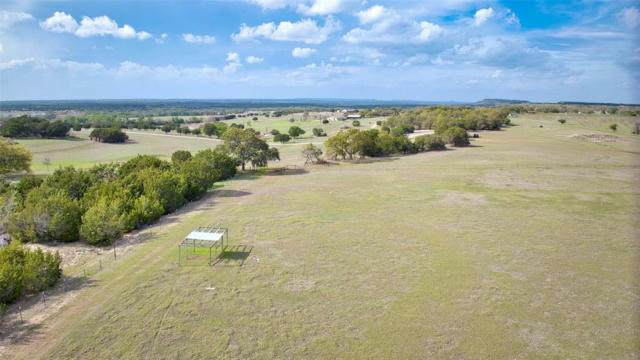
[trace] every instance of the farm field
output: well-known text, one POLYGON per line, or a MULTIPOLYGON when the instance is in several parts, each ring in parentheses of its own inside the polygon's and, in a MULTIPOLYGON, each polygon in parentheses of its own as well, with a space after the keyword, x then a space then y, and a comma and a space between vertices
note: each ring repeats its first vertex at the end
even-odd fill
MULTIPOLYGON (((327 166, 315 166, 282 175, 245 174, 224 183, 190 210, 171 215, 147 230, 148 237, 110 267, 91 275, 78 295, 34 330, 34 334, 8 345, 1 354, 10 359, 131 358, 394 358, 439 359, 635 358, 640 357, 638 263, 640 225, 637 221, 640 201, 640 139, 630 134, 631 118, 592 115, 528 114, 513 118, 515 125, 499 132, 481 132, 471 147, 327 166), (230 227, 230 245, 224 258, 211 268, 202 253, 177 266, 177 244, 196 226, 217 223, 230 227), (611 121, 620 124, 616 135, 607 129, 611 121)), ((29 140, 19 141, 34 152, 34 165, 47 154, 54 165, 68 161, 80 165, 124 159, 143 152, 167 156, 176 149, 199 150, 216 144, 208 139, 131 134, 134 144, 112 145, 91 143, 84 148, 66 140, 29 140)), ((302 163, 298 146, 279 145, 285 163, 302 163)), ((80 267, 66 269, 68 277, 81 277, 80 267)), ((289 122, 272 126, 289 128, 289 122)), ((325 137, 307 140, 322 143, 325 137)))

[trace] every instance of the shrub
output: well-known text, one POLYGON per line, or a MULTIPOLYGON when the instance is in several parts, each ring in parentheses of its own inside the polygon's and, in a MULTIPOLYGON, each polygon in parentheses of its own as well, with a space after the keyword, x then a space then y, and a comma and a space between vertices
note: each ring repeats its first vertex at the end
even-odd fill
POLYGON ((443 135, 447 143, 451 144, 457 147, 466 146, 470 144, 468 136, 466 130, 456 126, 455 126, 446 130, 443 135))
POLYGON ((565 124, 566 122, 566 120, 564 119, 558 119, 558 122, 561 124, 565 124))
POLYGON ((210 136, 216 135, 217 133, 217 128, 215 124, 213 123, 205 123, 202 129, 202 131, 205 135, 210 136))
POLYGON ((184 162, 192 158, 192 154, 188 151, 184 150, 177 150, 172 154, 171 159, 172 163, 174 166, 178 166, 184 162))
POLYGON ((202 134, 201 133, 201 129, 200 128, 196 128, 192 130, 191 129, 191 134, 198 135, 202 134))
POLYGON ((275 136, 276 135, 280 134, 279 130, 275 129, 272 129, 270 132, 270 134, 275 136))
POLYGON ((312 132, 314 136, 318 137, 327 136, 327 135, 323 129, 321 128, 313 128, 312 132))
POLYGON ((434 135, 423 135, 415 138, 414 143, 418 151, 435 150, 446 150, 445 142, 440 136, 434 135))
POLYGON ((82 211, 77 201, 73 200, 62 191, 40 186, 28 194, 22 210, 13 214, 9 223, 9 233, 17 240, 25 242, 50 242, 54 241, 69 242, 78 240, 78 232, 82 211))
POLYGON ((6 305, 14 301, 24 294, 36 293, 54 285, 60 279, 62 272, 60 266, 61 262, 61 258, 58 252, 52 253, 48 251, 44 252, 40 249, 30 250, 16 242, 13 242, 8 246, 0 248, 0 310, 4 309, 6 305))
POLYGON ((322 122, 322 124, 328 124, 329 122, 329 120, 327 119, 323 119, 322 122))
POLYGON ((273 139, 274 141, 284 143, 290 141, 291 137, 287 134, 276 134, 273 139))
POLYGON ((108 201, 103 199, 96 204, 88 209, 82 217, 82 224, 80 228, 80 235, 83 240, 92 245, 107 245, 111 244, 122 236, 124 229, 123 218, 120 212, 118 202, 108 201))
POLYGON ((317 162, 319 158, 322 154, 322 150, 311 143, 302 148, 302 155, 305 159, 305 165, 308 163, 312 163, 317 162))
POLYGON ((254 121, 258 121, 258 117, 254 117, 256 116, 252 117, 253 122, 254 121))
POLYGON ((615 123, 611 124, 610 123, 609 127, 611 130, 615 132, 617 130, 617 126, 619 126, 615 123))
POLYGON ((297 126, 293 126, 289 128, 288 132, 291 137, 296 138, 300 136, 301 135, 305 134, 305 132, 304 130, 297 126))
POLYGON ((353 126, 355 127, 359 127, 360 125, 360 121, 356 120, 355 119, 352 123, 353 126))

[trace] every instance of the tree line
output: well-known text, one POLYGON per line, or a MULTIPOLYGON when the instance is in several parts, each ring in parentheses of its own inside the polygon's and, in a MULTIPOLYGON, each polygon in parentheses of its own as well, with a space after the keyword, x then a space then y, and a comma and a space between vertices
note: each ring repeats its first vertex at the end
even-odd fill
POLYGON ((26 115, 23 115, 18 117, 7 119, 0 126, 0 135, 5 137, 16 138, 36 137, 49 138, 58 138, 67 136, 71 126, 61 121, 51 121, 26 115))
POLYGON ((406 124, 410 125, 418 129, 428 129, 439 130, 441 133, 450 127, 459 127, 466 130, 499 130, 502 126, 510 123, 509 115, 510 111, 508 107, 489 108, 458 106, 436 106, 432 107, 423 107, 406 110, 388 118, 385 122, 386 126, 397 127, 406 124))
POLYGON ((332 159, 352 160, 357 157, 379 157, 397 154, 410 154, 425 151, 446 149, 446 143, 455 146, 469 146, 469 138, 466 130, 456 126, 437 132, 433 135, 424 135, 418 136, 412 141, 405 135, 413 129, 405 126, 391 129, 383 125, 381 130, 376 129, 362 130, 354 128, 342 131, 327 139, 325 143, 326 155, 332 159))

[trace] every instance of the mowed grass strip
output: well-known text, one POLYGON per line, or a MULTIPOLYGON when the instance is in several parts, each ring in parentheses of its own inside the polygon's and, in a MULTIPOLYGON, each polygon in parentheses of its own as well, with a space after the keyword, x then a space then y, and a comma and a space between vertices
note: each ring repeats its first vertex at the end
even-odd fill
POLYGON ((309 172, 295 175, 243 177, 226 182, 220 193, 196 211, 176 216, 170 224, 151 229, 153 237, 112 268, 96 275, 96 283, 47 324, 40 338, 13 348, 15 358, 296 358, 633 358, 638 356, 638 235, 637 205, 640 200, 637 154, 637 139, 623 134, 618 142, 603 145, 568 136, 573 130, 597 131, 580 125, 559 126, 554 118, 523 116, 509 130, 481 134, 474 147, 385 159, 367 163, 312 168, 309 172), (177 266, 177 243, 196 226, 221 222, 230 228, 231 253, 214 267, 206 266, 206 256, 193 256, 182 268, 177 266))

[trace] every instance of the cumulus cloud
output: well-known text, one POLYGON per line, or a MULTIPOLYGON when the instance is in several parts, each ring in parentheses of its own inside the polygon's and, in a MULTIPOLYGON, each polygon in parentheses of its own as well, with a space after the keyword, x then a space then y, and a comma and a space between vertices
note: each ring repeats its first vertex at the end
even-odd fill
POLYGON ((361 24, 367 24, 381 20, 388 10, 383 6, 379 5, 375 5, 365 10, 359 11, 356 15, 359 19, 361 24))
POLYGON ((47 31, 59 33, 72 33, 79 37, 103 36, 107 35, 124 39, 136 38, 140 40, 144 40, 153 37, 150 33, 143 31, 138 32, 131 26, 126 24, 121 27, 113 20, 107 16, 91 17, 84 16, 79 24, 71 15, 61 12, 55 12, 53 15, 40 23, 41 28, 47 31))
POLYGON ((274 22, 265 23, 255 26, 249 26, 243 23, 240 28, 239 32, 230 36, 235 41, 243 41, 256 39, 260 37, 273 40, 282 41, 297 41, 309 44, 317 44, 325 42, 331 34, 340 28, 340 24, 329 16, 322 27, 315 20, 309 19, 305 19, 295 22, 283 21, 276 26, 274 22))
POLYGON ((427 43, 437 37, 443 30, 439 25, 424 21, 419 22, 401 15, 393 11, 389 10, 385 16, 383 16, 368 29, 359 28, 355 28, 346 33, 342 38, 347 42, 352 44, 367 43, 394 44, 427 43))
POLYGON ((249 64, 255 64, 262 63, 264 60, 264 58, 255 56, 247 56, 246 58, 246 62, 249 64))
POLYGON ((245 1, 253 4, 258 5, 264 9, 267 10, 279 9, 292 4, 293 3, 298 2, 300 1, 284 0, 245 0, 245 1))
POLYGON ((1 10, 0 13, 0 30, 6 29, 18 22, 34 19, 32 15, 24 12, 20 12, 1 10))
POLYGON ((495 13, 492 7, 488 7, 490 8, 486 8, 478 10, 476 12, 474 15, 474 24, 477 26, 484 24, 486 21, 493 17, 495 13))
POLYGON ((239 54, 236 52, 228 52, 227 55, 226 61, 229 62, 238 62, 239 60, 239 54))
POLYGON ((228 52, 227 55, 226 60, 227 64, 223 67, 223 71, 225 74, 232 73, 236 72, 242 65, 240 62, 240 55, 236 52, 228 52))
POLYGON ((345 10, 352 5, 357 4, 357 2, 353 0, 314 0, 310 6, 303 4, 298 4, 298 12, 307 15, 324 15, 333 14, 341 12, 345 10))
POLYGON ((215 43, 216 39, 214 36, 208 35, 196 35, 189 33, 184 33, 186 34, 182 34, 183 40, 189 43, 202 44, 211 44, 215 43))
POLYGON ((316 49, 310 48, 303 48, 297 47, 292 50, 292 56, 298 58, 304 58, 309 56, 316 52, 316 49))

